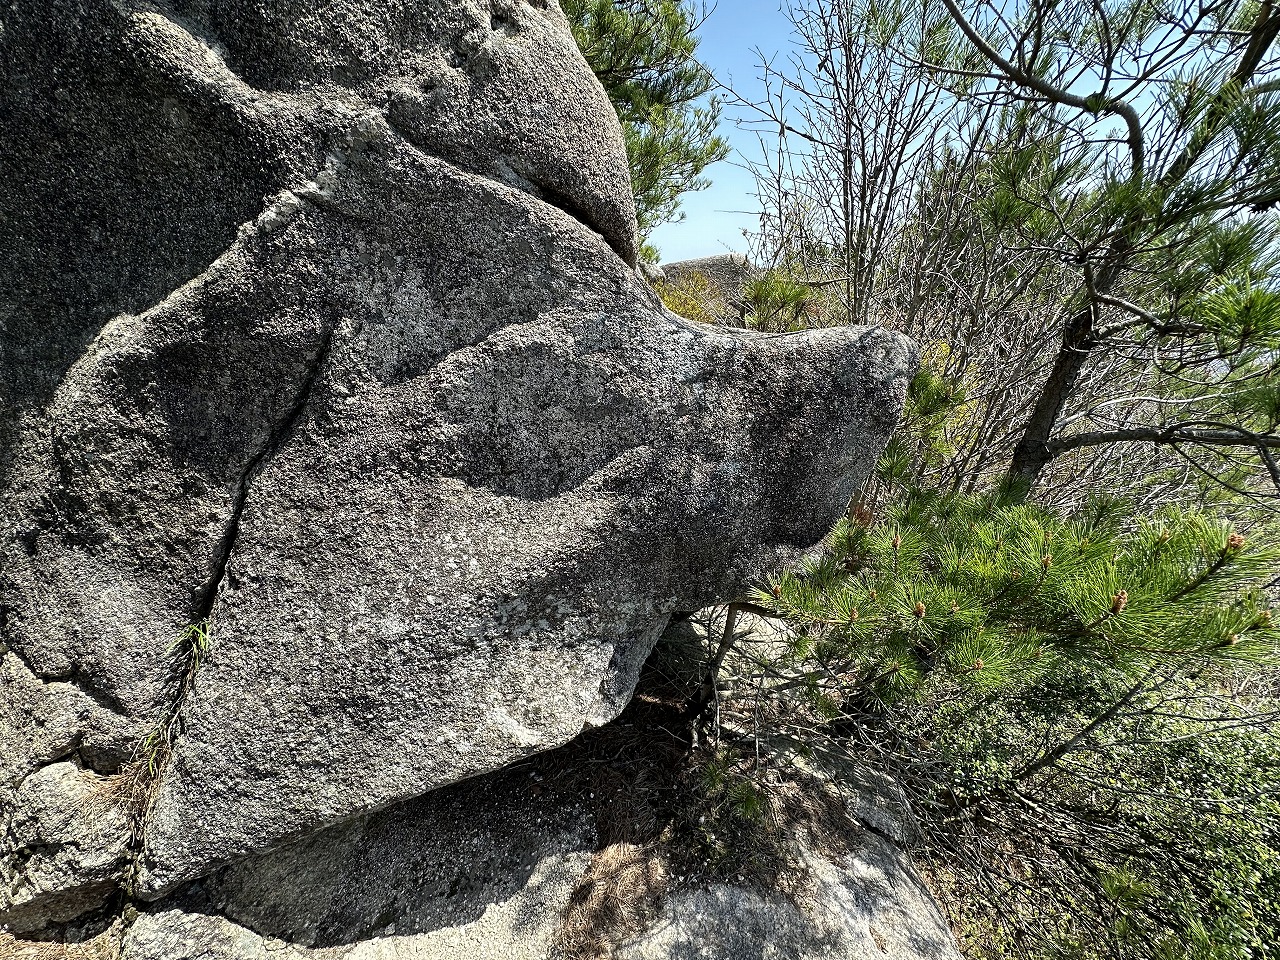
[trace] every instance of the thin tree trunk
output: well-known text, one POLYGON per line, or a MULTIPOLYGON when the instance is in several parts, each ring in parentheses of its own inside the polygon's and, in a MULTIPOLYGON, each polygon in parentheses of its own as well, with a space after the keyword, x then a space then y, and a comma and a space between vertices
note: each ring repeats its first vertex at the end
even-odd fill
POLYGON ((1049 444, 1053 431, 1072 393, 1091 352, 1098 345, 1094 333, 1094 305, 1087 304, 1070 318, 1064 328, 1062 343, 1050 373, 1040 392, 1013 453, 1009 472, 1012 477, 1027 493, 1055 455, 1049 444))
MULTIPOLYGON (((1026 495, 1056 454, 1050 446, 1053 431, 1093 350, 1100 345, 1094 330, 1099 295, 1106 297, 1132 259, 1133 241, 1145 217, 1135 209, 1116 231, 1114 242, 1096 279, 1091 278, 1086 265, 1085 304, 1065 325, 1061 347, 1016 447, 1010 465, 1010 476, 1026 495)), ((1235 91, 1251 83, 1267 51, 1280 36, 1280 11, 1273 9, 1273 0, 1263 0, 1248 44, 1229 84, 1220 88, 1202 124, 1159 181, 1166 192, 1183 181, 1225 122, 1235 91)), ((943 1, 962 27, 973 32, 950 0, 943 1)), ((1134 184, 1142 183, 1142 164, 1135 159, 1134 184)))

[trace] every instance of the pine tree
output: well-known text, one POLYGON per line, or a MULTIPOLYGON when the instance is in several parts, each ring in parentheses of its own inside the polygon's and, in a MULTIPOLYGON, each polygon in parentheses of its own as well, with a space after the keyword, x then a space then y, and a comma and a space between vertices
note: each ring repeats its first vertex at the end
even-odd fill
POLYGON ((806 275, 842 278, 848 317, 900 327, 931 348, 951 349, 956 369, 991 362, 966 384, 977 398, 965 461, 997 464, 1038 495, 1056 495, 1063 478, 1125 460, 1130 477, 1135 457, 1196 489, 1202 477, 1257 499, 1280 497, 1280 105, 1280 7, 1271 0, 1122 0, 1097 4, 1088 0, 924 0, 797 0, 788 4, 801 52, 780 68, 765 67, 773 95, 757 107, 764 129, 778 130, 781 155, 760 174, 766 249, 821 239, 831 248, 826 267, 806 275))
POLYGON ((1280 201, 1280 10, 1271 1, 1237 0, 1207 4, 1182 0, 1136 0, 1099 4, 1081 0, 1023 0, 1011 6, 980 0, 941 0, 951 24, 952 54, 935 58, 938 75, 956 77, 961 98, 1001 107, 1005 124, 1036 131, 1036 142, 998 157, 999 182, 985 202, 1003 230, 1025 247, 1050 251, 1075 274, 1074 288, 1057 313, 1045 317, 1061 334, 1012 453, 1010 472, 1028 487, 1054 459, 1077 450, 1141 441, 1205 454, 1190 461, 1209 474, 1216 451, 1255 456, 1279 495, 1280 385, 1273 372, 1280 343, 1280 229, 1274 213, 1280 201), (1093 363, 1118 356, 1135 358, 1133 401, 1110 403, 1100 417, 1077 417, 1070 431, 1063 428, 1082 377, 1093 363))
POLYGON ((966 399, 962 390, 926 367, 911 383, 903 429, 881 461, 878 486, 833 529, 818 557, 759 586, 750 602, 789 623, 788 643, 742 654, 718 705, 723 716, 769 717, 773 727, 818 755, 835 755, 891 775, 904 791, 921 829, 918 852, 946 882, 975 933, 974 956, 1007 956, 1006 947, 1032 957, 1240 960, 1272 957, 1280 927, 1280 735, 1269 722, 1278 709, 1264 679, 1280 657, 1280 627, 1271 608, 1280 552, 1260 527, 1246 534, 1201 512, 1174 508, 1134 518, 1120 501, 1099 496, 1071 514, 1026 502, 1007 485, 976 496, 922 489, 915 483, 931 459, 946 455, 940 427, 966 399))
POLYGON ((803 628, 800 651, 823 666, 822 694, 841 701, 868 697, 889 703, 932 682, 992 690, 1029 682, 1061 662, 1088 663, 1136 674, 1161 665, 1271 658, 1280 636, 1260 587, 1273 573, 1280 554, 1251 546, 1241 535, 1201 514, 1172 510, 1129 526, 1116 511, 1097 506, 1093 515, 1069 517, 993 495, 970 497, 911 490, 874 523, 847 517, 832 531, 822 558, 805 569, 788 572, 756 594, 755 601, 803 628))

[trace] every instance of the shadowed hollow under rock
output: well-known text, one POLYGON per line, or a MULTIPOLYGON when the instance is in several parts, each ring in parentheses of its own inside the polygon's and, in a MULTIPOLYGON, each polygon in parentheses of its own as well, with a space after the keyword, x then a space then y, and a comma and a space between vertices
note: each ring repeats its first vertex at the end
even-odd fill
POLYGON ((637 960, 817 960, 824 957, 960 960, 946 922, 901 846, 910 820, 890 782, 845 777, 806 763, 807 773, 774 756, 781 779, 770 788, 778 818, 769 831, 786 848, 750 850, 752 838, 739 836, 738 864, 709 861, 702 820, 712 812, 696 786, 680 783, 701 776, 690 730, 680 713, 693 688, 672 677, 672 650, 698 632, 684 623, 668 630, 659 665, 647 665, 632 703, 615 722, 516 765, 315 833, 264 855, 248 857, 119 919, 105 917, 84 936, 45 944, 0 936, 0 955, 8 960, 469 960, 587 960, 607 956, 637 960))

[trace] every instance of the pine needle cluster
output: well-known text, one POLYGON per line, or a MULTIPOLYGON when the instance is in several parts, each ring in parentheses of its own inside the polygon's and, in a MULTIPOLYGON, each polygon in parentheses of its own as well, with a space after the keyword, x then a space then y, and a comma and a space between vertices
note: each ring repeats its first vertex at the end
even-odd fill
POLYGON ((1064 661, 1136 674, 1163 664, 1201 660, 1266 661, 1274 656, 1280 636, 1262 586, 1280 562, 1277 551, 1253 544, 1224 524, 1198 513, 1174 509, 1134 523, 1102 503, 1076 517, 1063 517, 1039 506, 1002 499, 1001 495, 963 496, 913 490, 877 518, 856 509, 831 532, 822 555, 801 569, 786 572, 755 592, 753 600, 796 626, 792 658, 812 664, 812 693, 827 711, 851 697, 890 704, 933 681, 986 691, 1030 684, 1064 661))
POLYGON ((1071 515, 1020 500, 1006 487, 978 496, 906 488, 877 514, 857 506, 831 531, 821 555, 757 588, 751 600, 789 625, 782 648, 750 652, 752 694, 739 683, 740 711, 764 718, 817 754, 841 756, 896 780, 921 828, 917 856, 932 872, 973 957, 1238 959, 1272 958, 1280 925, 1280 751, 1274 681, 1280 638, 1271 604, 1280 555, 1259 529, 1245 534, 1205 513, 1172 508, 1138 519, 1112 501, 1097 500, 1071 515))

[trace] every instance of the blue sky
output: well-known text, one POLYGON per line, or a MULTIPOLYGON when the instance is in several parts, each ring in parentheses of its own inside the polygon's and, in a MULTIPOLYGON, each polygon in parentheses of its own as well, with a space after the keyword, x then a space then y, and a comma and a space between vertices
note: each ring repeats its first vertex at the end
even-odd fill
MULTIPOLYGON (((658 247, 664 262, 745 250, 742 230, 756 227, 755 214, 732 211, 752 211, 755 207, 753 178, 739 166, 741 158, 735 154, 726 161, 710 166, 705 173, 713 185, 704 191, 687 194, 681 204, 687 218, 681 223, 665 225, 656 229, 649 240, 658 247)), ((791 48, 791 30, 789 22, 779 9, 779 0, 721 0, 700 32, 699 57, 721 81, 749 99, 759 99, 762 89, 758 81, 758 58, 753 48, 759 48, 769 55, 780 53, 783 60, 791 48)), ((737 151, 756 156, 756 137, 750 130, 734 125, 735 111, 727 106, 721 120, 721 132, 737 151)))

